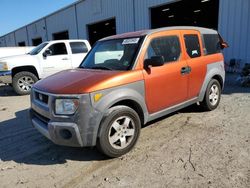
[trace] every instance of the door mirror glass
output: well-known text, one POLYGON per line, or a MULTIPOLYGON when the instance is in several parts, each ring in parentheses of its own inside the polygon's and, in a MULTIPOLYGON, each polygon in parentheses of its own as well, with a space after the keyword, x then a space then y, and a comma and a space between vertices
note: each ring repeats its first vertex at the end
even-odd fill
POLYGON ((164 60, 163 56, 153 56, 149 59, 146 59, 144 62, 144 67, 147 68, 150 66, 154 67, 159 66, 165 65, 164 64, 164 60))

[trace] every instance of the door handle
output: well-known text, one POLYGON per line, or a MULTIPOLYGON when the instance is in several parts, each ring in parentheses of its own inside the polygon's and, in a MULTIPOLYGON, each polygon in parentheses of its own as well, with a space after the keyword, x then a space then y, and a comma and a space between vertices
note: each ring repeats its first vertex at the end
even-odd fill
POLYGON ((181 70, 181 74, 189 74, 191 71, 191 67, 187 66, 186 67, 182 67, 181 70))
POLYGON ((61 60, 70 60, 68 58, 64 58, 61 60))

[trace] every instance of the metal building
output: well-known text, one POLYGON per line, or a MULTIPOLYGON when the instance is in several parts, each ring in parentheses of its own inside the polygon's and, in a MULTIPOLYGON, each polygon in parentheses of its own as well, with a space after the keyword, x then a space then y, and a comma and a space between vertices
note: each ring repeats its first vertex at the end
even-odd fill
POLYGON ((248 34, 250 31, 250 0, 79 0, 79 1, 23 27, 0 37, 0 46, 20 46, 37 45, 43 41, 69 38, 74 39, 81 38, 90 40, 92 44, 98 39, 109 35, 118 34, 131 31, 154 28, 166 26, 181 25, 195 25, 217 29, 229 44, 230 48, 226 49, 224 53, 227 63, 231 58, 239 59, 241 64, 250 63, 250 38, 248 34))

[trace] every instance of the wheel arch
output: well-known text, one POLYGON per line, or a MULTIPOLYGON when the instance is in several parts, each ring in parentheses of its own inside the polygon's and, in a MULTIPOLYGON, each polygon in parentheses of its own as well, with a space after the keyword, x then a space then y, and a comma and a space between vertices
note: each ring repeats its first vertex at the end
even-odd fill
POLYGON ((147 122, 148 118, 148 114, 147 107, 145 102, 144 83, 145 82, 138 82, 126 86, 126 87, 122 86, 118 88, 112 89, 110 89, 106 91, 102 91, 103 95, 103 96, 99 102, 94 102, 93 98, 94 98, 95 94, 101 93, 100 92, 95 92, 91 94, 91 98, 92 104, 95 110, 99 112, 100 116, 96 117, 95 116, 96 126, 97 124, 96 131, 97 139, 98 139, 100 128, 101 130, 101 124, 103 120, 107 114, 109 112, 110 108, 121 105, 129 107, 136 111, 141 121, 141 125, 143 125, 147 122))
POLYGON ((207 65, 207 72, 202 85, 199 96, 198 97, 198 101, 203 101, 207 87, 209 83, 212 79, 216 79, 220 84, 221 85, 221 89, 223 89, 224 85, 225 77, 225 73, 224 66, 223 62, 218 62, 214 63, 207 65))
POLYGON ((145 120, 144 113, 142 108, 139 103, 138 103, 135 101, 131 99, 125 99, 120 101, 119 101, 112 105, 112 107, 111 105, 109 109, 116 106, 120 106, 120 105, 129 107, 134 110, 135 110, 139 117, 141 121, 142 126, 143 125, 145 120))
POLYGON ((207 76, 203 84, 201 91, 199 95, 199 100, 200 102, 203 101, 203 100, 205 96, 206 90, 210 81, 213 79, 217 80, 219 83, 221 87, 222 90, 224 86, 224 81, 223 77, 219 74, 212 74, 214 75, 210 75, 208 78, 207 76))
POLYGON ((218 74, 214 75, 211 79, 214 79, 217 80, 220 84, 222 90, 224 86, 224 83, 223 78, 219 75, 218 74))
POLYGON ((37 71, 35 67, 33 66, 19 66, 21 67, 16 67, 12 69, 12 79, 17 73, 22 72, 24 71, 33 73, 39 80, 39 76, 37 71))
MULTIPOLYGON (((102 111, 106 112, 104 113, 103 113, 100 119, 100 121, 98 125, 97 134, 96 140, 97 139, 98 139, 100 135, 101 125, 102 122, 107 114, 111 108, 118 106, 124 106, 128 107, 132 109, 137 113, 139 117, 141 122, 141 126, 142 126, 146 123, 148 118, 148 114, 146 110, 145 112, 144 106, 134 98, 128 96, 125 98, 123 97, 114 99, 111 101, 113 102, 109 101, 110 103, 105 103, 107 104, 105 108, 102 108, 101 112, 102 111)), ((99 109, 100 111, 100 108, 99 109)))

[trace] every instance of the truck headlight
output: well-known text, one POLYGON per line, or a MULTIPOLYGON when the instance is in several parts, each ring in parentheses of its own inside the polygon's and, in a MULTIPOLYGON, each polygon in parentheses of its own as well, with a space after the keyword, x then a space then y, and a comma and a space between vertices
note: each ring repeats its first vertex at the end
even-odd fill
POLYGON ((8 70, 8 66, 6 62, 0 62, 0 71, 7 71, 8 70))
POLYGON ((58 115, 70 115, 74 114, 77 109, 79 105, 79 100, 77 99, 56 99, 55 104, 55 113, 58 115))

